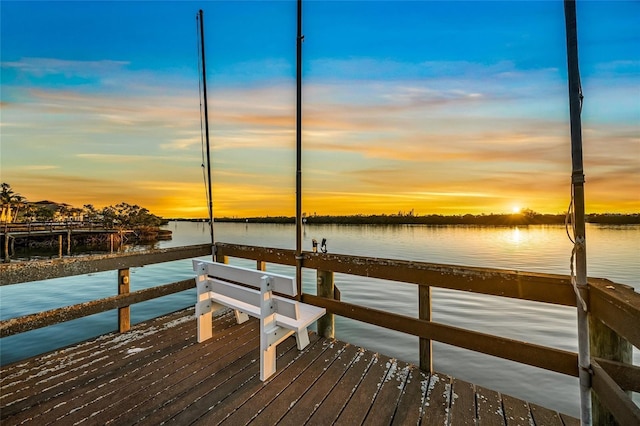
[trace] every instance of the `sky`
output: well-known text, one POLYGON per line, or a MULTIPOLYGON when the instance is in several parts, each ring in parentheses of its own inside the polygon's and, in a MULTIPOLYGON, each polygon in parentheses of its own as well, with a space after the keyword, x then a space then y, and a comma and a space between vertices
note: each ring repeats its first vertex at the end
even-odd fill
MULTIPOLYGON (((0 1, 0 180, 31 201, 50 200, 80 207, 86 204, 102 207, 123 202, 140 205, 163 217, 207 217, 196 14, 202 8, 204 17, 214 216, 295 216, 296 1, 202 1, 198 2, 122 1, 0 1)), ((571 162, 564 11, 562 0, 540 1, 305 1, 303 5, 303 63, 302 210, 307 214, 454 214, 509 213, 523 207, 542 213, 565 213, 570 199, 571 162)), ((640 213, 640 2, 636 1, 576 1, 580 68, 584 99, 582 114, 586 203, 587 213, 640 213)))

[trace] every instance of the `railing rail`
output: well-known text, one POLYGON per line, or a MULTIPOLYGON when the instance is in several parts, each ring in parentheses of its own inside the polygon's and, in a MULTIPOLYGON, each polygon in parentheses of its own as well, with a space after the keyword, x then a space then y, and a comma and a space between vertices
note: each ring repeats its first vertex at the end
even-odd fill
POLYGON ((74 305, 0 321, 0 338, 9 336, 115 309, 119 311, 118 319, 120 332, 126 332, 130 326, 130 305, 194 288, 196 283, 193 278, 133 292, 129 292, 129 268, 210 255, 212 247, 208 244, 198 245, 146 251, 70 258, 64 258, 42 261, 16 262, 0 265, 0 285, 16 284, 113 270, 118 270, 118 295, 74 305))
MULTIPOLYGON (((576 377, 578 373, 577 353, 460 328, 432 321, 430 289, 434 287, 575 307, 575 295, 568 276, 458 266, 323 253, 305 252, 302 267, 318 270, 318 295, 303 292, 302 301, 326 308, 331 317, 335 314, 420 337, 420 366, 430 371, 432 362, 431 345, 432 340, 576 377), (418 287, 419 309, 417 318, 340 301, 337 288, 333 288, 334 272, 413 284, 418 287)), ((119 309, 120 332, 128 329, 129 305, 193 288, 194 280, 190 279, 129 293, 129 268, 176 260, 211 255, 211 245, 204 244, 160 250, 5 264, 0 265, 0 285, 5 285, 112 270, 118 270, 118 295, 77 305, 10 319, 0 322, 0 338, 113 309, 119 309)), ((592 321, 593 387, 602 404, 620 424, 640 424, 640 410, 630 397, 629 392, 640 392, 640 367, 633 365, 630 355, 631 345, 640 347, 640 295, 630 287, 606 280, 589 278, 589 308, 592 321), (614 348, 613 353, 604 353, 603 348, 614 348)), ((255 260, 258 269, 264 269, 267 263, 296 266, 295 251, 290 250, 221 243, 216 243, 217 260, 225 262, 231 257, 255 260)), ((333 318, 319 327, 319 334, 333 334, 333 318)))
POLYGON ((207 255, 211 253, 211 244, 206 244, 145 251, 138 251, 79 257, 65 257, 56 259, 0 264, 0 285, 15 284, 71 276, 142 266, 207 255))
MULTIPOLYGON (((577 377, 578 373, 578 358, 576 353, 462 329, 431 321, 430 288, 435 287, 576 307, 576 298, 569 276, 455 266, 310 252, 305 252, 301 267, 315 269, 325 277, 329 271, 414 284, 419 285, 419 319, 304 293, 301 298, 304 302, 323 307, 331 314, 336 314, 420 337, 420 367, 430 371, 432 361, 431 340, 437 341, 577 377)), ((590 294, 589 301, 592 329, 591 336, 592 354, 603 356, 594 358, 592 366, 593 389, 601 403, 594 405, 594 424, 614 424, 612 418, 620 424, 640 424, 640 410, 628 393, 640 389, 640 367, 632 365, 631 344, 640 348, 640 296, 631 287, 596 278, 589 278, 590 294), (602 354, 604 346, 612 353, 602 354)), ((218 261, 227 261, 226 256, 294 266, 296 252, 289 250, 216 243, 218 261)))

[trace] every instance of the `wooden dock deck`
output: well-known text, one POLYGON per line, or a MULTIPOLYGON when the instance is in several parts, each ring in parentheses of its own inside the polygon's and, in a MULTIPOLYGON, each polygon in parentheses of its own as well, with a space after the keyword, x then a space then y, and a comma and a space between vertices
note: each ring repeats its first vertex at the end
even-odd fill
POLYGON ((413 365, 335 340, 311 336, 311 344, 303 351, 297 351, 293 337, 278 346, 277 373, 265 383, 259 380, 259 343, 258 322, 254 319, 238 326, 231 311, 214 318, 214 338, 200 344, 196 343, 196 322, 191 308, 137 325, 125 334, 115 333, 3 367, 0 379, 0 423, 4 426, 20 424, 139 424, 156 425, 164 422, 181 425, 193 424, 318 425, 340 424, 345 425, 466 424, 491 425, 578 425, 578 420, 533 404, 441 374, 426 374, 413 365))

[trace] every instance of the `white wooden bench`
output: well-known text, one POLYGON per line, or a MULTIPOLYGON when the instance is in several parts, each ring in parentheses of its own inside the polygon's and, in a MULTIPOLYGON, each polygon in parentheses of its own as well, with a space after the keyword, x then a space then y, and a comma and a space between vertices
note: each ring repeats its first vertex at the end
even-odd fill
POLYGON ((212 313, 221 307, 220 305, 234 309, 238 324, 248 320, 248 315, 258 318, 260 322, 260 378, 263 382, 276 372, 276 345, 295 333, 298 350, 304 349, 309 343, 308 327, 326 313, 325 309, 303 303, 273 294, 274 292, 290 296, 297 296, 297 286, 294 278, 268 272, 238 267, 220 263, 193 259, 193 268, 196 273, 197 299, 195 306, 198 332, 198 342, 202 342, 212 337, 212 313))

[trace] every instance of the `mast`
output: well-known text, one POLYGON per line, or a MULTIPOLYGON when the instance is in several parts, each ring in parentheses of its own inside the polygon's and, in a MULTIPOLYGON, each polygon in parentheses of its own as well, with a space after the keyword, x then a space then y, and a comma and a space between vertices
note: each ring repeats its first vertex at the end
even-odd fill
POLYGON ((302 227, 301 223, 302 203, 301 199, 302 187, 301 155, 302 147, 302 49, 302 43, 303 39, 302 30, 302 0, 297 0, 297 24, 296 79, 297 86, 296 123, 296 280, 298 292, 298 300, 301 296, 302 292, 302 262, 303 258, 302 251, 302 227))
POLYGON ((213 225, 213 210, 211 176, 210 145, 209 135, 208 114, 207 89, 206 80, 205 47, 203 16, 203 12, 200 8, 199 15, 200 40, 202 63, 202 72, 204 107, 205 136, 206 140, 207 173, 207 194, 210 232, 210 236, 212 247, 212 252, 213 260, 216 261, 215 245, 213 225))
POLYGON ((571 178, 573 211, 572 225, 574 229, 574 247, 576 274, 574 283, 577 301, 578 353, 581 411, 581 425, 591 425, 591 384, 588 312, 585 302, 588 298, 586 247, 584 183, 581 122, 582 94, 579 72, 577 41, 577 29, 575 0, 564 0, 566 32, 568 75, 571 138, 572 172, 571 178))

